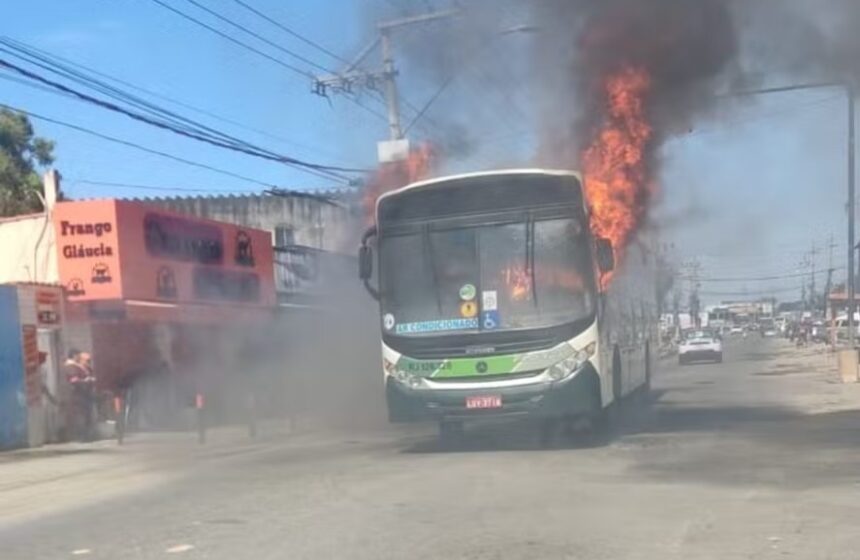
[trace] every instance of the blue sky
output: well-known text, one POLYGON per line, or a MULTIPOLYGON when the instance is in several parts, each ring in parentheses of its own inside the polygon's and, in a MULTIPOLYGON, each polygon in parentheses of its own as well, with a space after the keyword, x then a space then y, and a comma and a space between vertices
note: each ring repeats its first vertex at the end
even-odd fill
MULTIPOLYGON (((196 115, 194 117, 291 156, 326 163, 365 167, 375 158, 375 145, 367 140, 385 135, 385 123, 341 99, 326 100, 311 94, 309 80, 241 49, 146 0, 39 0, 13 3, 5 7, 2 34, 123 79, 283 138, 277 140, 196 115)), ((311 188, 329 185, 324 180, 280 166, 196 143, 84 104, 8 82, 0 82, 3 102, 94 129, 286 187, 311 188)), ((117 194, 113 189, 75 184, 78 179, 244 191, 260 187, 112 145, 50 124, 37 123, 39 133, 57 140, 57 165, 68 179, 65 187, 75 196, 103 196, 117 194)), ((313 39, 346 56, 358 50, 365 39, 355 3, 345 0, 288 3, 255 0, 254 5, 280 18, 313 39)), ((327 67, 338 62, 288 37, 231 2, 225 1, 212 4, 242 22, 327 67)), ((190 13, 196 8, 183 2, 172 2, 190 13)), ((204 20, 205 15, 198 11, 194 14, 204 20)))
MULTIPOLYGON (((715 117, 667 143, 662 152, 661 197, 653 213, 666 241, 674 243, 678 260, 698 258, 704 276, 749 276, 793 273, 814 242, 819 247, 818 268, 827 266, 825 244, 830 233, 836 236, 836 266, 845 261, 845 108, 838 92, 825 90, 776 95, 728 106, 715 117)), ((339 97, 329 101, 309 93, 310 82, 189 23, 148 0, 31 0, 6 4, 0 30, 8 36, 260 130, 263 135, 180 110, 211 125, 297 158, 345 166, 373 167, 377 141, 386 137, 386 123, 339 97)), ((82 184, 86 180, 238 192, 259 191, 259 186, 134 151, 53 125, 35 122, 39 134, 57 140, 57 166, 66 178, 65 189, 74 197, 151 196, 169 193, 82 184)), ((0 101, 288 188, 321 188, 333 183, 279 165, 205 146, 75 101, 0 80, 0 101)), ((470 156, 449 162, 443 172, 528 163, 536 145, 532 88, 541 86, 512 76, 505 95, 485 94, 461 121, 481 120, 478 148, 470 156)), ((352 58, 372 37, 372 18, 392 7, 383 1, 343 0, 300 1, 250 0, 251 4, 342 56, 352 58)), ((340 63, 282 33, 228 0, 209 1, 205 3, 321 65, 337 68, 340 63)), ((404 63, 401 76, 402 93, 415 105, 422 105, 439 83, 427 74, 416 76, 404 63)), ((702 289, 717 292, 749 291, 751 296, 765 288, 791 289, 799 280, 709 284, 702 289)), ((486 79, 477 60, 468 80, 456 80, 444 96, 474 96, 486 79)), ((183 0, 169 0, 172 4, 212 24, 213 20, 183 0)), ((398 38, 404 48, 414 48, 420 34, 398 38)), ((382 106, 368 93, 360 99, 381 112, 382 106)), ((288 61, 287 57, 255 42, 256 46, 288 61)), ((438 106, 428 113, 429 120, 440 117, 438 106)), ((419 126, 411 135, 419 140, 423 132, 419 126)))

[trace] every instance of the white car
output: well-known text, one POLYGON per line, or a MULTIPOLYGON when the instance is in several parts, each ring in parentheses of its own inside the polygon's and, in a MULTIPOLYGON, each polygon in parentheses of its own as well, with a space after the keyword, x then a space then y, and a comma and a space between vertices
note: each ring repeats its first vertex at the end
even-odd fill
POLYGON ((731 335, 742 335, 744 331, 743 327, 738 326, 734 326, 730 328, 729 333, 731 335))
POLYGON ((678 357, 679 364, 681 365, 695 361, 712 361, 721 364, 723 355, 721 341, 713 335, 704 331, 693 331, 679 344, 678 357))

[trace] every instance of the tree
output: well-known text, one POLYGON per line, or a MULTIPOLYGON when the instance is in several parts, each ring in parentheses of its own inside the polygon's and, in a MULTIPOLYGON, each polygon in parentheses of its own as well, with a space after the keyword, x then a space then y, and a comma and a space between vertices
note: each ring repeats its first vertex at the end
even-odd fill
POLYGON ((35 135, 32 125, 26 115, 3 108, 0 111, 0 216, 12 216, 24 213, 43 211, 43 205, 39 196, 42 190, 42 186, 39 170, 51 164, 54 160, 53 154, 54 142, 35 135))

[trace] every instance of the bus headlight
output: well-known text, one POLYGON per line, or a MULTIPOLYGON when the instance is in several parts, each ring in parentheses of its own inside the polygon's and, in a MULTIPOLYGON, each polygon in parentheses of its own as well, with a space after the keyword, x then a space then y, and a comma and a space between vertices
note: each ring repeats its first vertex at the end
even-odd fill
POLYGON ((423 382, 423 378, 420 376, 400 370, 395 370, 392 375, 399 382, 403 384, 408 385, 413 388, 417 388, 421 386, 423 382))
POLYGON ((588 360, 593 356, 596 350, 596 343, 592 342, 583 349, 577 351, 572 355, 564 360, 555 364, 548 369, 548 373, 551 378, 556 381, 568 377, 583 367, 588 360))

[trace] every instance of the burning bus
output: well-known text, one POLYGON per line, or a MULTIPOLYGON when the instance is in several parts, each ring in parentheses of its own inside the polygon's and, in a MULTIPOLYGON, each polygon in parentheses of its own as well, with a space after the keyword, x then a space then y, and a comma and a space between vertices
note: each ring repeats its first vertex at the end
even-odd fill
POLYGON ((595 429, 606 425, 614 404, 625 396, 650 386, 652 347, 656 348, 656 297, 646 251, 630 246, 623 270, 615 272, 610 286, 604 281, 616 266, 611 241, 593 234, 588 202, 578 172, 527 169, 468 174, 417 182, 382 195, 376 203, 375 224, 364 234, 359 254, 360 277, 379 304, 382 335, 382 363, 389 418, 393 423, 435 419, 444 438, 460 431, 466 420, 492 416, 523 415, 538 419, 543 440, 550 439, 557 425, 587 420, 595 429), (644 258, 628 258, 638 249, 644 258))

